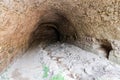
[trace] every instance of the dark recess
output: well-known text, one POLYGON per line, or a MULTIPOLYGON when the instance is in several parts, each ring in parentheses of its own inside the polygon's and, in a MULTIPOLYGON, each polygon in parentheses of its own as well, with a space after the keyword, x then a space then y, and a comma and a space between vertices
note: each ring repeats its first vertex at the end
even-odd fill
POLYGON ((65 17, 65 15, 58 12, 48 11, 50 12, 48 12, 41 17, 39 21, 35 27, 35 28, 31 34, 29 44, 31 45, 29 45, 30 47, 34 45, 35 46, 39 45, 40 44, 44 44, 44 45, 48 44, 46 45, 51 44, 57 42, 61 42, 61 43, 63 42, 70 43, 76 40, 77 36, 76 30, 75 29, 71 22, 65 17))

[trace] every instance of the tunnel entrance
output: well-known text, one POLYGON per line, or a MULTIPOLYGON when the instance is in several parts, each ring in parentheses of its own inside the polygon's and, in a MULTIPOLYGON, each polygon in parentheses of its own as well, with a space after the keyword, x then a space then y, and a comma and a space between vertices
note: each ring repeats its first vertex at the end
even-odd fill
POLYGON ((33 44, 35 45, 33 46, 35 46, 41 43, 44 44, 51 44, 57 42, 62 42, 60 43, 64 42, 69 43, 75 41, 77 37, 77 33, 73 25, 65 16, 65 15, 62 14, 58 12, 54 12, 50 11, 51 12, 48 12, 41 17, 39 22, 38 22, 36 27, 35 25, 35 28, 32 33, 30 37, 31 37, 30 40, 30 45, 33 44))

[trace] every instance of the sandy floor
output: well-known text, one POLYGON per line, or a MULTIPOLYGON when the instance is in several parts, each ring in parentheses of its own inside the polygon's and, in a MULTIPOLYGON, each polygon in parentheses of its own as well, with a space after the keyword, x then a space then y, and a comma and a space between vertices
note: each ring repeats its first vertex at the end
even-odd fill
POLYGON ((120 67, 117 65, 113 63, 108 61, 105 59, 91 53, 85 51, 79 48, 72 45, 66 44, 57 44, 49 46, 47 48, 43 49, 38 46, 38 47, 33 50, 30 50, 21 57, 18 58, 4 73, 0 76, 0 80, 120 80, 120 67))

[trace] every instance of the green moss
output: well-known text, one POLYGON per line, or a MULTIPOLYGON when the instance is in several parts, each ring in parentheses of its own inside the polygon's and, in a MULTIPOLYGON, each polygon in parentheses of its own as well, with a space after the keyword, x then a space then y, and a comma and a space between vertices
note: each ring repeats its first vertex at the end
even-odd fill
POLYGON ((48 67, 44 65, 43 68, 44 73, 43 78, 47 78, 48 77, 49 67, 48 67))
POLYGON ((58 75, 54 75, 51 79, 52 80, 65 80, 63 76, 60 74, 56 74, 58 75))

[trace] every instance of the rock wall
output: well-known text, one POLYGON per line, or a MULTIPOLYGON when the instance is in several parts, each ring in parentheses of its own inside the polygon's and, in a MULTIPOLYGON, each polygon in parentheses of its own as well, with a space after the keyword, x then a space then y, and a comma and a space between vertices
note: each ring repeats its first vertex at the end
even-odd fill
POLYGON ((25 51, 31 46, 35 46, 39 43, 43 44, 44 45, 49 43, 58 42, 56 41, 71 43, 76 45, 84 49, 97 53, 101 55, 101 54, 109 58, 109 54, 113 49, 112 42, 116 40, 120 41, 120 35, 119 37, 120 31, 120 26, 119 28, 120 23, 119 18, 120 20, 120 1, 118 0, 1 0, 0 3, 0 71, 1 71, 13 60, 16 55, 25 51))

